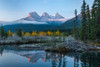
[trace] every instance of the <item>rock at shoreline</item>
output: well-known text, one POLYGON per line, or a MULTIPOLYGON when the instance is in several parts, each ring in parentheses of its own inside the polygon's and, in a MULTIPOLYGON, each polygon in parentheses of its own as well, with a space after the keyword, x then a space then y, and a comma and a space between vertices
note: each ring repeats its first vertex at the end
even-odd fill
POLYGON ((68 37, 67 37, 65 42, 62 44, 65 45, 69 50, 78 51, 80 52, 81 51, 87 51, 91 49, 92 48, 97 48, 95 46, 88 44, 85 43, 74 39, 74 38, 70 36, 68 37))
POLYGON ((6 39, 9 40, 13 40, 18 41, 22 41, 22 38, 18 36, 10 36, 6 39))

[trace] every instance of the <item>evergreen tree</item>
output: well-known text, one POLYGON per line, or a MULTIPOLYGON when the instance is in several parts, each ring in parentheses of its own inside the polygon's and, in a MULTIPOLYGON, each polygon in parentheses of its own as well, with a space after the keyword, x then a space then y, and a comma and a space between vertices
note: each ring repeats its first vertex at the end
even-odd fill
POLYGON ((86 34, 87 30, 87 24, 86 11, 86 4, 85 0, 83 0, 83 3, 81 11, 82 17, 82 23, 80 35, 80 39, 84 41, 87 39, 87 32, 86 34))
POLYGON ((74 30, 73 28, 74 32, 73 30, 74 34, 75 39, 77 39, 78 41, 79 35, 79 30, 78 19, 77 14, 77 10, 75 8, 75 18, 73 22, 74 26, 74 30))
POLYGON ((1 37, 4 37, 5 35, 4 29, 2 23, 1 25, 1 37))
POLYGON ((97 21, 96 17, 97 9, 97 5, 96 0, 95 0, 93 4, 91 13, 92 17, 91 21, 91 25, 90 29, 91 27, 90 34, 90 39, 95 40, 96 38, 96 26, 97 28, 96 21, 97 21))
POLYGON ((97 24, 96 22, 97 27, 96 36, 97 40, 99 40, 100 42, 100 0, 98 0, 97 3, 98 6, 97 11, 97 24))
POLYGON ((87 5, 86 13, 87 15, 87 36, 88 34, 87 38, 89 39, 90 37, 90 33, 91 27, 90 29, 91 25, 90 12, 89 5, 87 5))
POLYGON ((76 28, 75 23, 75 18, 73 21, 74 28, 73 26, 73 36, 75 37, 76 28))
POLYGON ((92 20, 91 33, 91 37, 93 40, 100 41, 100 0, 95 0, 93 5, 92 8, 92 20))
POLYGON ((19 28, 18 27, 18 31, 17 35, 21 37, 22 37, 23 33, 21 29, 19 28))

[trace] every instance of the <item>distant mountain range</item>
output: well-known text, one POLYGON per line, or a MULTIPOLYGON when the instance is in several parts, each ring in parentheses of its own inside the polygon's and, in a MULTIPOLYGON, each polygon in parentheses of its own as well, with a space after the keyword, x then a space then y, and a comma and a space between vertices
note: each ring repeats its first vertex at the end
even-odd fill
MULTIPOLYGON (((73 21, 75 18, 76 17, 70 18, 72 19, 67 20, 62 16, 58 13, 57 13, 53 16, 49 15, 48 13, 44 12, 42 16, 40 16, 35 12, 31 12, 31 14, 30 12, 26 18, 23 18, 19 20, 11 22, 3 22, 1 21, 0 23, 3 24, 4 24, 5 31, 12 30, 10 31, 14 31, 19 28, 20 28, 24 31, 37 31, 52 30, 61 30, 72 29, 74 25, 73 26, 73 21)), ((79 13, 78 18, 79 27, 81 27, 81 16, 79 13)))
MULTIPOLYGON (((70 28, 70 29, 74 27, 73 21, 75 18, 76 17, 73 18, 68 20, 59 26, 60 30, 62 28, 66 29, 70 28)), ((78 22, 80 28, 81 26, 81 14, 79 14, 78 17, 78 22)))
POLYGON ((42 22, 51 21, 59 21, 63 22, 67 20, 68 19, 66 19, 58 13, 57 13, 53 16, 48 14, 47 12, 43 12, 42 16, 40 16, 36 13, 38 12, 30 12, 27 17, 21 19, 18 21, 22 20, 29 21, 37 21, 41 22, 42 20, 42 22))
MULTIPOLYGON (((32 22, 31 20, 31 23, 29 22, 24 23, 26 22, 21 23, 23 22, 16 22, 18 21, 14 22, 18 24, 6 25, 4 27, 5 31, 11 30, 12 31, 16 31, 16 29, 21 28, 24 32, 27 31, 29 32, 34 31, 41 31, 54 30, 58 30, 62 31, 62 30, 66 31, 68 29, 72 29, 74 25, 73 26, 73 22, 74 18, 70 19, 65 22, 61 24, 60 23, 56 21, 52 21, 51 23, 51 21, 45 22, 38 22, 34 21, 32 22), (40 24, 37 24, 38 23, 40 24)), ((81 15, 78 15, 78 19, 79 27, 81 27, 81 15)))

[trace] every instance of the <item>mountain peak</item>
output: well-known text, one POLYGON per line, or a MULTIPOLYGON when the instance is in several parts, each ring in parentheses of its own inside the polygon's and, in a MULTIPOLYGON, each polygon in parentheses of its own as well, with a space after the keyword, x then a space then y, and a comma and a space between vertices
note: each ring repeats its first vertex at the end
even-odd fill
POLYGON ((32 14, 28 13, 28 17, 32 16, 30 15, 32 14))
POLYGON ((27 15, 30 16, 36 15, 40 16, 36 13, 38 12, 33 11, 35 12, 31 12, 27 15))
POLYGON ((40 16, 36 13, 38 12, 33 11, 35 12, 31 12, 27 14, 29 15, 25 18, 20 19, 22 20, 35 21, 60 21, 58 20, 62 21, 62 19, 66 19, 62 16, 57 12, 55 15, 56 16, 49 15, 47 12, 43 12, 42 16, 40 16))
POLYGON ((43 12, 42 16, 41 17, 41 21, 49 21, 47 20, 51 18, 49 14, 47 12, 43 12))
POLYGON ((61 19, 65 17, 62 16, 57 12, 55 15, 56 20, 57 19, 61 19))
POLYGON ((49 15, 47 12, 43 12, 43 15, 41 16, 49 16, 49 15))
POLYGON ((55 16, 58 15, 60 14, 57 12, 56 12, 55 16))
POLYGON ((21 19, 22 20, 34 21, 38 21, 40 18, 40 16, 36 13, 38 12, 33 11, 35 12, 31 12, 27 14, 29 15, 25 18, 21 19))

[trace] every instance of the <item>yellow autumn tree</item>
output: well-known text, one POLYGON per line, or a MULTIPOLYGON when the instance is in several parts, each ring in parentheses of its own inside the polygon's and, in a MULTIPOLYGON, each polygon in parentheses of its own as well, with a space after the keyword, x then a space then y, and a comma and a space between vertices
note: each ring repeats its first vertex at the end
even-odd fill
POLYGON ((44 32, 44 36, 48 35, 46 34, 48 33, 44 32))
POLYGON ((14 33, 12 33, 12 36, 14 36, 14 33))
POLYGON ((8 32, 9 37, 10 36, 12 36, 12 34, 10 30, 8 32))
POLYGON ((32 36, 36 36, 38 34, 36 32, 32 32, 32 36))
POLYGON ((44 35, 44 32, 39 32, 38 36, 39 35, 40 36, 44 35))
POLYGON ((47 34, 49 36, 50 36, 54 34, 50 31, 48 31, 47 34))
POLYGON ((31 35, 28 31, 27 33, 26 31, 25 36, 31 36, 31 35))
POLYGON ((58 36, 60 35, 60 33, 58 29, 55 34, 58 36))

